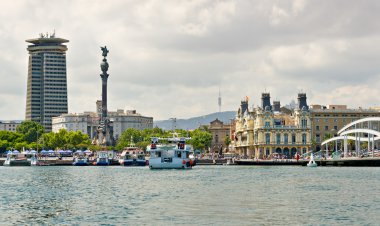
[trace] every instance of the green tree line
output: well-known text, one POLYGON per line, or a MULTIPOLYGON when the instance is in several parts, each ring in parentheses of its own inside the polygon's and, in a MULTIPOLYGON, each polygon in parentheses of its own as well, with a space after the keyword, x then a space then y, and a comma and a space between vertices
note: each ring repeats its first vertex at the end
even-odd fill
MULTIPOLYGON (((21 150, 22 148, 29 149, 40 150, 44 149, 47 150, 68 149, 72 150, 81 149, 99 150, 103 147, 92 145, 89 136, 79 131, 71 131, 69 132, 63 129, 56 133, 51 132, 45 133, 44 128, 39 124, 33 121, 24 121, 17 127, 16 132, 6 131, 0 131, 0 152, 13 149, 21 150)), ((115 149, 120 151, 129 146, 133 143, 136 146, 145 149, 151 142, 151 137, 159 137, 166 138, 173 137, 173 131, 166 131, 156 127, 157 128, 140 130, 130 128, 124 131, 119 138, 115 147, 107 147, 108 151, 115 149)), ((208 150, 211 144, 212 136, 206 129, 197 129, 192 131, 188 131, 179 129, 175 131, 179 137, 190 137, 193 138, 186 143, 192 144, 195 150, 208 150)))
POLYGON ((23 121, 21 125, 17 127, 16 132, 6 131, 0 131, 0 152, 4 152, 13 149, 20 150, 24 148, 27 149, 41 150, 44 149, 85 149, 91 147, 91 142, 87 134, 84 134, 80 131, 72 131, 68 132, 63 129, 56 133, 51 132, 49 133, 45 133, 44 128, 39 124, 33 121, 23 121))

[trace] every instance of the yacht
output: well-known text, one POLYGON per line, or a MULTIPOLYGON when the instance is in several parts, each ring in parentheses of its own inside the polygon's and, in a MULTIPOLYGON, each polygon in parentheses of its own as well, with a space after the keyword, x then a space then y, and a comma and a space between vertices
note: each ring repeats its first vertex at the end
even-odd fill
POLYGON ((134 147, 133 143, 131 146, 124 149, 120 157, 119 162, 121 165, 128 166, 145 166, 147 165, 147 161, 145 158, 145 154, 143 150, 137 147, 134 147))
POLYGON ((186 139, 190 138, 182 138, 175 137, 171 138, 152 138, 151 145, 146 148, 150 152, 149 167, 151 169, 191 169, 193 164, 192 160, 190 158, 190 153, 191 149, 189 145, 186 145, 186 139), (158 144, 159 140, 166 140, 169 142, 166 144, 158 144))

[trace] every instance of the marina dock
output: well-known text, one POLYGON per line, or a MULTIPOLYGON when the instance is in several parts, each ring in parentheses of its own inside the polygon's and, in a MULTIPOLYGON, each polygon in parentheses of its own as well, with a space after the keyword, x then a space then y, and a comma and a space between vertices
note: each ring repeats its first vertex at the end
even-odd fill
MULTIPOLYGON (((379 157, 375 157, 373 158, 370 157, 366 158, 350 158, 318 160, 314 161, 319 165, 317 166, 333 166, 354 167, 379 167, 380 165, 380 159, 379 157)), ((235 160, 236 165, 261 165, 265 166, 274 165, 291 165, 306 166, 309 161, 307 160, 301 160, 297 161, 293 159, 270 160, 263 160, 245 159, 241 159, 239 160, 235 160)))

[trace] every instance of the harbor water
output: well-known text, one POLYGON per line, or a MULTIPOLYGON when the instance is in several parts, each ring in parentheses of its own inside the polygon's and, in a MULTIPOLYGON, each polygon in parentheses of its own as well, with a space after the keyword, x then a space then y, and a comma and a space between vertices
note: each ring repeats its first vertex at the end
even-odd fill
POLYGON ((380 221, 380 168, 354 167, 319 167, 313 168, 294 166, 197 166, 190 170, 150 170, 145 167, 74 167, 57 166, 53 167, 0 167, 0 213, 1 225, 45 224, 50 225, 93 225, 97 224, 114 225, 281 225, 378 225, 380 221))

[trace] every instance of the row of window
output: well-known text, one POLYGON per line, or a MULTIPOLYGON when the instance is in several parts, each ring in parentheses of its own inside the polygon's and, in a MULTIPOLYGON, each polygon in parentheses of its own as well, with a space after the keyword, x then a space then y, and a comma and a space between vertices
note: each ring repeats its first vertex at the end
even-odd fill
MULTIPOLYGON (((45 75, 45 78, 60 78, 66 80, 66 76, 58 75, 55 76, 45 75)), ((47 73, 50 74, 52 73, 47 73)))
POLYGON ((63 55, 45 55, 45 58, 58 59, 65 59, 65 56, 63 55))
MULTIPOLYGON (((270 133, 266 133, 265 136, 265 142, 266 144, 270 144, 270 139, 271 135, 270 133)), ((281 135, 282 134, 278 133, 276 135, 276 144, 281 144, 281 135)), ((307 142, 307 134, 303 133, 302 136, 302 144, 306 144, 307 142)), ((296 139, 296 134, 292 134, 291 137, 291 143, 294 144, 297 142, 296 139)), ((284 134, 283 144, 288 144, 288 134, 284 134)), ((256 141, 257 143, 257 140, 256 141)))
POLYGON ((51 71, 64 71, 67 69, 65 67, 59 68, 46 67, 44 68, 46 72, 51 71))
MULTIPOLYGON (((66 86, 66 83, 49 83, 44 85, 47 87, 50 86, 66 86)), ((52 82, 56 82, 58 81, 54 81, 52 82)))
MULTIPOLYGON (((61 96, 63 97, 62 98, 65 98, 63 99, 45 99, 45 102, 67 102, 67 101, 66 97, 61 96)), ((57 98, 61 98, 61 97, 57 97, 57 98)))
POLYGON ((59 71, 58 72, 52 71, 46 71, 45 74, 66 74, 66 73, 64 70, 63 72, 59 71))
MULTIPOLYGON (((316 131, 320 131, 320 127, 318 124, 316 127, 316 131)), ((324 129, 326 131, 330 130, 329 129, 329 126, 325 126, 324 129)), ((338 130, 338 127, 336 126, 332 127, 335 129, 333 130, 338 130)))
POLYGON ((49 88, 45 88, 45 90, 66 90, 66 88, 51 88, 47 87, 49 88))
POLYGON ((54 66, 65 67, 66 65, 63 61, 62 64, 52 64, 46 63, 45 66, 54 66))
POLYGON ((57 94, 66 95, 67 93, 63 91, 61 92, 57 92, 47 91, 43 93, 46 94, 57 94))

